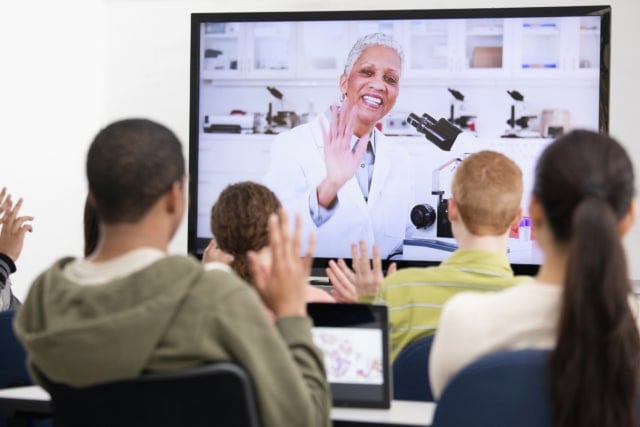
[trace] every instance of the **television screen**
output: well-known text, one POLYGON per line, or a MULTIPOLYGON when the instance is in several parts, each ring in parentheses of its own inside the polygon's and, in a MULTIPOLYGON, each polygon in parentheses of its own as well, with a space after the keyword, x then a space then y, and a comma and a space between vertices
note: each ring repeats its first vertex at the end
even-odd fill
POLYGON ((521 204, 525 217, 510 233, 508 256, 516 273, 534 273, 543 258, 526 215, 538 153, 556 137, 574 128, 608 131, 610 7, 604 6, 532 8, 309 12, 229 13, 192 13, 191 40, 189 251, 200 256, 211 237, 210 211, 219 194, 228 184, 249 180, 263 183, 274 191, 290 214, 301 213, 306 231, 317 235, 314 265, 320 274, 329 259, 351 257, 350 244, 362 240, 379 246, 385 262, 396 261, 402 266, 437 264, 457 248, 447 217, 446 200, 451 195, 450 183, 457 164, 470 153, 486 149, 502 152, 514 160, 523 170, 524 192, 521 204), (403 56, 380 63, 361 54, 348 59, 351 48, 362 37, 384 38, 403 56), (335 163, 337 150, 347 148, 352 158, 358 152, 356 138, 343 138, 342 145, 326 144, 323 132, 334 138, 337 131, 370 139, 360 164, 335 163), (331 127, 331 105, 357 105, 361 103, 373 127, 358 135, 361 118, 342 117, 342 126, 331 127), (354 64, 358 78, 350 78, 354 64))

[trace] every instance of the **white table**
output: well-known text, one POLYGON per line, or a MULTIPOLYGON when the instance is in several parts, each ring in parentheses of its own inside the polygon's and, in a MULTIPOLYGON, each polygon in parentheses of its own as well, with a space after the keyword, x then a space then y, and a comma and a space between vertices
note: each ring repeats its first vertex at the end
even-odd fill
MULTIPOLYGON (((409 427, 416 426, 427 427, 431 425, 436 406, 434 402, 392 401, 390 409, 346 408, 332 408, 331 417, 334 422, 334 426, 396 426, 409 427)), ((46 415, 50 413, 50 396, 45 390, 38 386, 28 386, 0 390, 0 408, 11 415, 18 413, 27 415, 32 414, 46 415)))
POLYGON ((333 408, 331 411, 331 417, 335 426, 362 425, 395 426, 431 426, 436 406, 435 402, 424 402, 395 400, 391 402, 391 409, 339 408, 333 408))

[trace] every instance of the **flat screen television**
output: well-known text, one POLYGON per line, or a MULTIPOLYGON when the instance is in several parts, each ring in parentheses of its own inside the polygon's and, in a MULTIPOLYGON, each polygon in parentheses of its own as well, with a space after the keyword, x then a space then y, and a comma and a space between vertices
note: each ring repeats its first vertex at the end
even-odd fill
MULTIPOLYGON (((343 233, 330 226, 337 223, 335 211, 325 219, 312 204, 319 173, 306 170, 305 162, 318 161, 324 174, 323 149, 308 141, 312 122, 327 119, 329 105, 341 102, 339 83, 350 48, 359 37, 378 32, 388 34, 402 47, 403 59, 396 103, 375 126, 389 144, 407 156, 394 158, 392 168, 405 171, 410 178, 393 180, 374 212, 390 212, 386 223, 404 226, 400 236, 383 230, 364 231, 376 241, 391 236, 398 242, 382 252, 386 263, 397 260, 399 266, 436 265, 456 248, 445 211, 452 175, 458 162, 471 152, 492 148, 513 158, 523 171, 524 191, 522 206, 526 217, 510 233, 508 255, 515 273, 534 274, 543 259, 526 218, 535 164, 540 151, 557 136, 577 127, 608 132, 609 110, 609 60, 611 7, 603 6, 478 9, 293 12, 197 13, 191 15, 191 52, 190 105, 188 251, 200 257, 210 238, 210 209, 220 193, 228 184, 249 180, 268 184, 292 213, 299 212, 306 218, 305 231, 315 230, 319 244, 315 253, 314 274, 323 275, 328 259, 350 258, 351 231, 377 227, 368 223, 364 211, 353 213, 350 218, 360 222, 343 233), (410 201, 402 214, 397 214, 397 194, 408 194, 410 201), (292 203, 290 194, 307 189, 303 205, 292 203), (454 145, 448 149, 436 140, 444 133, 454 145), (274 141, 288 138, 289 145, 274 147, 274 141), (462 139, 470 143, 455 145, 462 139)), ((368 200, 359 202, 364 208, 376 198, 374 174, 368 200)), ((382 155, 376 151, 373 174, 383 161, 382 155)), ((338 192, 338 209, 343 201, 349 196, 338 192)))

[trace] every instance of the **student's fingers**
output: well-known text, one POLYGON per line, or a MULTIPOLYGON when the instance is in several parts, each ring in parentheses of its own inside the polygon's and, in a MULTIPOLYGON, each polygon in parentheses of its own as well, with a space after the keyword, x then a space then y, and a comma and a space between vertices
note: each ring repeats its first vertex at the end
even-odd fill
POLYGON ((338 259, 337 264, 340 270, 349 282, 355 284, 357 278, 355 272, 350 268, 349 267, 343 259, 338 259))
POLYGON ((394 262, 390 264, 388 269, 387 270, 387 277, 392 274, 396 272, 397 270, 397 266, 395 262, 394 262))
POLYGON ((11 209, 12 205, 12 199, 10 193, 0 204, 0 219, 3 224, 7 214, 7 212, 11 209))
MULTIPOLYGON (((289 216, 287 211, 283 206, 279 211, 278 216, 278 220, 276 223, 278 231, 279 244, 286 248, 286 243, 290 243, 291 239, 289 221, 289 216)), ((296 220, 296 228, 297 226, 297 218, 296 220)))
POLYGON ((252 251, 247 252, 247 257, 252 274, 254 285, 259 294, 262 296, 264 295, 268 286, 269 273, 266 267, 260 263, 256 253, 252 251))
POLYGON ((13 223, 13 230, 16 231, 23 230, 28 231, 32 231, 32 227, 31 224, 25 224, 25 222, 32 221, 35 219, 31 216, 24 216, 17 218, 13 223))
POLYGON ((338 296, 338 300, 342 302, 352 302, 356 300, 356 294, 355 289, 352 283, 351 284, 337 264, 332 260, 329 261, 329 267, 325 270, 333 287, 335 292, 338 296))
POLYGON ((305 272, 310 275, 313 261, 313 255, 315 248, 315 244, 316 240, 315 233, 310 233, 308 242, 307 251, 303 259, 303 267, 305 272))
POLYGON ((358 259, 360 273, 365 274, 371 271, 371 262, 368 255, 368 251, 366 242, 362 239, 359 243, 359 251, 360 251, 358 259))
POLYGON ((346 264, 343 259, 340 259, 336 262, 330 259, 329 264, 330 268, 334 273, 335 275, 340 277, 341 281, 353 283, 355 276, 346 264))
POLYGON ((269 241, 272 253, 273 263, 275 265, 281 261, 283 256, 282 239, 279 228, 280 226, 279 222, 280 220, 277 214, 271 214, 268 219, 268 223, 269 241))
POLYGON ((7 211, 2 221, 6 226, 12 227, 16 220, 17 216, 18 213, 21 207, 23 202, 23 198, 20 198, 17 202, 12 208, 10 207, 7 211))
POLYGON ((0 216, 4 211, 5 199, 7 192, 6 186, 5 188, 4 186, 1 191, 0 189, 0 216))
POLYGON ((353 271, 357 274, 359 273, 361 269, 360 258, 360 254, 358 249, 358 245, 356 243, 352 243, 351 245, 352 263, 352 267, 353 271))
MULTIPOLYGON (((290 246, 292 253, 289 254, 290 256, 298 258, 301 256, 301 251, 302 229, 302 217, 300 213, 295 214, 295 227, 292 245, 286 245, 290 246)), ((285 232, 289 232, 286 229, 285 232)))
POLYGON ((219 250, 220 254, 219 255, 219 262, 229 265, 234 261, 234 256, 228 253, 221 250, 219 250))
POLYGON ((217 245, 215 239, 211 239, 210 243, 208 244, 203 253, 202 260, 203 263, 212 262, 214 261, 214 257, 213 253, 217 247, 217 245))
POLYGON ((382 267, 382 263, 378 246, 375 243, 372 248, 372 261, 373 273, 378 276, 378 274, 381 278, 383 276, 382 267))

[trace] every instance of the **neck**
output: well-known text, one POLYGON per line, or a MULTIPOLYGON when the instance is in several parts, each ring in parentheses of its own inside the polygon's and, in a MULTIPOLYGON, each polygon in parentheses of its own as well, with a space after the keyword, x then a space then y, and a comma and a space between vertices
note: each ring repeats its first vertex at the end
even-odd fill
POLYGON ((471 233, 461 219, 459 218, 451 220, 453 234, 460 249, 473 250, 479 250, 497 253, 503 255, 507 255, 507 248, 508 230, 500 235, 478 235, 471 233))
POLYGON ((365 137, 369 137, 371 135, 374 126, 371 126, 363 124, 357 124, 354 130, 354 135, 358 137, 359 138, 365 137))
POLYGON ((107 261, 118 257, 134 250, 146 247, 155 248, 167 253, 169 240, 167 231, 142 221, 134 223, 103 224, 100 229, 101 237, 96 249, 90 258, 92 261, 99 262, 107 261))
POLYGON ((496 235, 480 236, 474 235, 470 233, 463 233, 462 236, 455 235, 460 249, 473 250, 479 250, 497 253, 503 255, 507 255, 507 239, 506 235, 494 236, 496 235))
POLYGON ((564 283, 568 258, 568 254, 564 251, 558 248, 549 248, 544 251, 544 262, 541 266, 535 279, 540 282, 562 286, 564 283))

